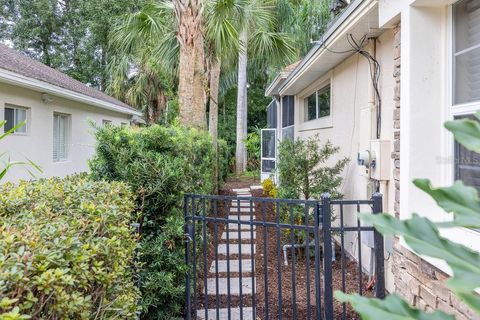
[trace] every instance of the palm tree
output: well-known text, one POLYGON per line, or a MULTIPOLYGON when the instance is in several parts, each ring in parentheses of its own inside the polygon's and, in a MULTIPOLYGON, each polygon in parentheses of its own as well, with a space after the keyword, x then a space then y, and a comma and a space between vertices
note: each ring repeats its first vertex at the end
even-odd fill
POLYGON ((204 9, 202 0, 173 0, 173 5, 176 18, 177 28, 176 36, 178 41, 180 50, 179 55, 179 80, 178 91, 180 114, 180 120, 182 124, 188 125, 204 129, 206 126, 205 103, 206 105, 205 81, 205 66, 204 62, 205 56, 204 50, 203 21, 203 11, 204 9))
POLYGON ((177 72, 176 68, 178 56, 178 46, 174 34, 174 24, 171 15, 167 14, 162 3, 149 3, 137 12, 125 15, 122 19, 116 23, 110 38, 110 45, 114 52, 108 65, 108 71, 110 75, 107 91, 116 97, 142 110, 148 123, 156 123, 165 111, 169 94, 175 85, 177 72))
POLYGON ((247 90, 248 82, 247 75, 249 54, 254 57, 259 56, 263 59, 267 59, 271 62, 285 65, 289 63, 296 55, 292 42, 287 34, 275 31, 276 25, 275 7, 272 2, 263 0, 239 0, 239 6, 242 11, 241 19, 238 23, 240 48, 238 58, 238 72, 237 111, 236 142, 236 174, 242 174, 246 169, 246 154, 245 141, 247 133, 247 90))

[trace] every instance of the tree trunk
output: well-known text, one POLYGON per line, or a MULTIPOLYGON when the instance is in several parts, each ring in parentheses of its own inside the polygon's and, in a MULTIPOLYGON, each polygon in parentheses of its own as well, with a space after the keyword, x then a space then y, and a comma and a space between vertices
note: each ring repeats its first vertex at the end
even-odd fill
POLYGON ((238 176, 245 172, 246 168, 246 150, 244 141, 246 137, 246 116, 247 108, 246 104, 247 98, 246 94, 247 80, 247 48, 248 34, 246 30, 243 30, 240 34, 240 47, 238 67, 238 77, 237 100, 237 111, 236 142, 236 172, 238 176))
POLYGON ((211 67, 210 74, 210 99, 209 128, 209 132, 212 137, 214 148, 218 147, 217 146, 218 134, 218 104, 219 88, 221 67, 221 63, 220 59, 214 59, 211 67))
POLYGON ((219 162, 218 151, 218 102, 219 90, 221 67, 221 60, 217 58, 213 58, 213 61, 210 68, 210 98, 209 127, 209 132, 212 137, 212 141, 215 154, 214 163, 214 175, 213 180, 215 189, 214 192, 217 193, 218 191, 219 162))
POLYGON ((204 60, 204 54, 202 28, 202 19, 203 7, 202 0, 173 0, 178 25, 177 38, 180 47, 178 92, 180 119, 181 124, 204 129, 206 125, 205 110, 204 60))

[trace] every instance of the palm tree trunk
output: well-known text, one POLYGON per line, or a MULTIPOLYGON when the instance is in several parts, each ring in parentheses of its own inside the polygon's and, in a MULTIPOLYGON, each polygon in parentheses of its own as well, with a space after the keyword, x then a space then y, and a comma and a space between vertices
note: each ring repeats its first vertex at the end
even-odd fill
POLYGON ((245 172, 246 168, 246 150, 244 141, 246 137, 246 116, 247 109, 246 102, 247 97, 246 93, 247 81, 247 47, 248 35, 247 30, 243 30, 240 34, 240 47, 238 67, 238 78, 237 101, 237 111, 236 142, 236 172, 238 176, 245 172))
POLYGON ((200 128, 204 129, 206 124, 205 113, 205 92, 204 79, 204 51, 203 46, 202 23, 203 4, 201 0, 173 0, 178 26, 177 38, 180 46, 178 95, 179 101, 180 120, 181 124, 200 128))
POLYGON ((214 147, 215 148, 217 147, 218 135, 218 104, 219 88, 221 67, 221 63, 220 59, 215 58, 212 64, 210 72, 210 102, 209 125, 209 133, 211 134, 214 147))
POLYGON ((217 58, 213 58, 213 61, 210 68, 210 98, 209 127, 209 132, 212 137, 212 141, 215 155, 214 160, 214 174, 213 181, 215 190, 214 191, 216 194, 218 191, 218 176, 219 172, 218 153, 218 104, 219 88, 221 68, 221 60, 217 58))

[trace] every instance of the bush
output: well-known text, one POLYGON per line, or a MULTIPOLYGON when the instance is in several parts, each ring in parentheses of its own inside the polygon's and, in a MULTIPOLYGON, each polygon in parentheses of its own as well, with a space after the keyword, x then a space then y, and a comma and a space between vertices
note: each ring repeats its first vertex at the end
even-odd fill
POLYGON ((36 182, 20 182, 18 186, 8 183, 0 187, 0 298, 0 319, 25 319, 29 317, 36 319, 132 319, 135 315, 139 296, 132 277, 133 259, 136 242, 134 231, 129 225, 134 204, 132 195, 124 183, 90 182, 86 177, 77 175, 63 179, 56 178, 40 180, 36 182))
MULTIPOLYGON (((139 129, 114 127, 99 128, 96 132, 97 141, 96 154, 90 164, 94 179, 118 180, 128 183, 136 195, 136 206, 140 214, 139 222, 142 234, 142 241, 140 251, 140 260, 143 266, 140 272, 143 314, 143 319, 170 319, 180 316, 184 303, 184 278, 187 268, 184 263, 183 196, 185 192, 210 194, 214 188, 213 178, 214 174, 214 152, 209 134, 197 130, 173 127, 153 126, 139 129)), ((226 160, 222 157, 218 161, 221 172, 218 176, 225 177, 226 160)), ((223 142, 219 142, 219 156, 225 154, 223 142)))
POLYGON ((275 198, 278 196, 278 191, 277 186, 276 186, 271 178, 266 178, 262 183, 263 194, 270 197, 275 198))
POLYGON ((245 140, 245 145, 247 153, 247 170, 259 173, 260 167, 260 147, 261 147, 259 130, 257 130, 248 134, 245 140))
POLYGON ((350 160, 347 158, 343 158, 338 161, 332 166, 327 166, 326 163, 332 156, 338 153, 339 147, 334 146, 328 140, 322 147, 318 143, 319 140, 318 135, 306 140, 295 140, 287 139, 281 142, 279 146, 279 156, 278 165, 280 185, 279 190, 279 196, 282 198, 298 198, 301 196, 307 200, 311 198, 319 199, 322 193, 329 192, 334 200, 343 197, 338 188, 342 182, 341 173, 350 160))

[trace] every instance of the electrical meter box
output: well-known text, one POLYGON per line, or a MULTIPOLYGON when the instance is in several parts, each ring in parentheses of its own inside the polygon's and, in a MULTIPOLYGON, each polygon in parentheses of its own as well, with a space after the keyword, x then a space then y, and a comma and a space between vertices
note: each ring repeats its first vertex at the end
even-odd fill
POLYGON ((370 174, 371 178, 375 180, 382 181, 389 180, 391 175, 391 170, 390 166, 391 160, 391 140, 370 140, 370 151, 372 155, 373 163, 370 167, 370 174))

